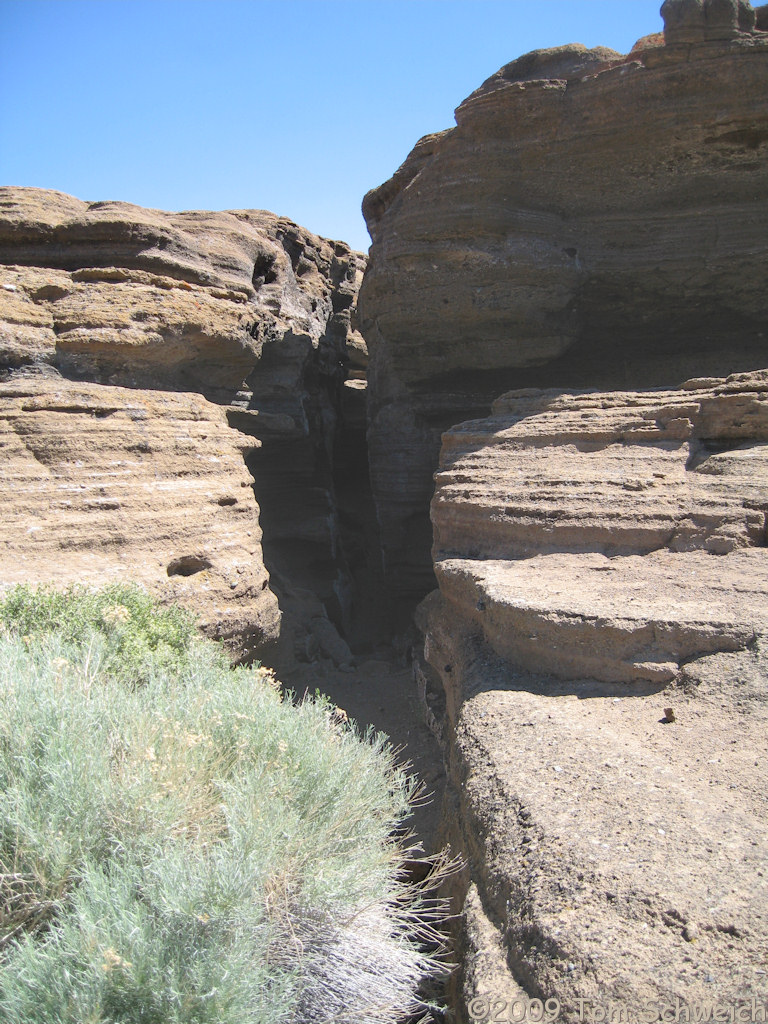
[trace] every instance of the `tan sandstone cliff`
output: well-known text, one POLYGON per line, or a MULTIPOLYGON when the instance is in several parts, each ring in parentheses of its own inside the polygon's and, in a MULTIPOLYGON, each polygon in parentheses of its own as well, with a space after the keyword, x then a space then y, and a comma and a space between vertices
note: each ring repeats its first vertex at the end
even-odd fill
POLYGON ((446 747, 454 797, 446 806, 446 836, 469 860, 461 892, 468 919, 464 1003, 488 993, 559 999, 567 1019, 578 1019, 580 1005, 625 1007, 630 1019, 657 1006, 764 1003, 768 996, 768 845, 766 841, 768 741, 768 371, 690 382, 677 392, 513 392, 499 399, 490 418, 463 424, 446 434, 432 509, 438 589, 418 612, 426 643, 417 673, 435 708, 445 701, 444 717, 432 717, 446 747))
POLYGON ((628 55, 575 45, 531 53, 503 67, 457 108, 455 128, 422 139, 391 180, 366 196, 363 206, 373 241, 360 299, 361 323, 371 351, 370 390, 371 473, 394 587, 402 594, 423 592, 429 585, 429 526, 426 515, 442 430, 461 420, 486 414, 492 400, 507 389, 527 387, 640 388, 677 385, 693 376, 720 375, 764 366, 768 331, 768 176, 764 165, 768 140, 768 35, 754 28, 755 13, 748 3, 676 0, 666 5, 667 41, 651 36, 628 55))
POLYGON ((768 887, 765 773, 768 766, 768 291, 768 11, 740 0, 666 0, 664 37, 648 37, 628 55, 574 46, 530 54, 502 68, 457 109, 455 129, 422 139, 391 180, 365 197, 364 208, 374 242, 361 294, 361 318, 372 356, 369 410, 372 475, 394 591, 406 597, 426 591, 432 571, 439 586, 420 604, 416 675, 429 723, 443 743, 449 774, 444 834, 467 861, 456 887, 462 961, 454 992, 457 1020, 519 1019, 526 999, 557 1000, 559 1020, 682 1020, 714 1003, 742 1014, 768 1005, 768 887))
MULTIPOLYGON (((116 202, 84 202, 61 193, 22 188, 0 188, 0 420, 2 424, 3 514, 0 524, 0 584, 23 580, 65 582, 134 578, 165 595, 177 597, 198 613, 210 633, 228 637, 236 649, 249 652, 277 639, 280 619, 274 589, 281 567, 275 554, 272 590, 263 562, 259 516, 270 523, 273 542, 309 535, 312 557, 330 565, 326 593, 341 618, 332 584, 344 569, 334 520, 332 450, 349 392, 343 381, 365 369, 365 345, 352 327, 352 311, 364 260, 344 244, 321 239, 289 221, 263 211, 165 213, 116 202), (279 490, 290 462, 294 471, 287 499, 279 490)), ((322 621, 328 612, 319 598, 314 613, 322 621)))

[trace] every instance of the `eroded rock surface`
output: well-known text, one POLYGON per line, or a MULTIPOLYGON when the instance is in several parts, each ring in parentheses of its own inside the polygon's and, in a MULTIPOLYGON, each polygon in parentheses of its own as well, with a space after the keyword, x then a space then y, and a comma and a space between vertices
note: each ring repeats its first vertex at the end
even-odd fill
POLYGON ((497 400, 490 418, 460 425, 445 435, 432 512, 437 590, 419 608, 426 647, 416 672, 449 758, 453 800, 447 803, 446 832, 467 857, 468 925, 463 1004, 490 988, 477 957, 495 948, 491 989, 560 1000, 568 1019, 578 1019, 579 999, 638 1013, 643 1006, 717 1000, 735 1005, 768 998, 768 882, 765 832, 768 700, 768 370, 716 380, 691 380, 682 389, 639 392, 512 392, 497 400))
POLYGON ((695 1013, 713 1002, 751 1013, 768 1001, 768 901, 765 772, 768 762, 768 406, 766 273, 768 22, 744 0, 666 0, 664 36, 645 37, 628 56, 575 46, 532 53, 499 70, 457 109, 455 129, 423 139, 390 181, 367 196, 364 205, 374 243, 361 297, 362 323, 372 351, 370 421, 372 473, 389 563, 402 594, 426 583, 429 539, 438 587, 418 608, 423 641, 414 667, 428 722, 444 747, 449 773, 444 835, 468 862, 454 894, 463 914, 455 1003, 458 1019, 519 1019, 521 999, 556 999, 564 1020, 657 1019, 662 1012, 695 1013), (436 468, 431 530, 420 514, 436 468))
POLYGON ((512 392, 495 401, 489 418, 460 425, 444 435, 433 513, 435 528, 434 553, 437 559, 462 550, 477 558, 514 558, 548 552, 597 551, 607 554, 644 554, 664 548, 677 552, 698 549, 723 554, 740 547, 765 545, 768 504, 765 491, 768 431, 767 372, 761 371, 720 380, 693 379, 680 389, 645 392, 567 392, 552 390, 512 392))
POLYGON ((46 360, 68 375, 123 385, 195 390, 224 403, 232 401, 255 366, 277 345, 285 349, 282 380, 271 381, 268 390, 273 403, 301 383, 301 365, 314 351, 319 371, 333 376, 341 359, 348 361, 347 340, 353 353, 359 348, 350 324, 362 258, 343 243, 325 241, 286 219, 262 210, 168 213, 121 202, 85 202, 62 193, 29 188, 1 188, 0 193, 0 263, 5 264, 0 365, 8 367, 46 360))
POLYGON ((174 599, 194 612, 208 635, 227 640, 238 655, 246 655, 278 638, 279 612, 262 559, 258 509, 243 455, 256 441, 230 429, 223 409, 196 394, 142 390, 68 381, 40 374, 17 377, 0 385, 0 459, 3 469, 3 513, 0 520, 1 582, 102 585, 132 579, 166 599, 174 599))
MULTIPOLYGON (((301 547, 300 567, 312 592, 313 612, 325 634, 343 624, 345 600, 349 604, 352 574, 341 541, 334 479, 335 449, 353 419, 357 446, 364 442, 363 416, 366 348, 353 323, 355 299, 364 259, 343 243, 320 238, 288 220, 263 211, 165 213, 118 202, 84 202, 61 193, 27 188, 2 188, 0 198, 0 376, 9 381, 33 371, 55 378, 60 396, 78 382, 135 389, 152 410, 172 407, 175 392, 195 392, 219 406, 220 432, 230 423, 233 450, 242 450, 241 430, 252 438, 245 454, 252 472, 266 536, 265 555, 276 590, 288 591, 295 565, 284 560, 281 545, 301 547), (348 377, 359 387, 344 387, 348 377)), ((73 437, 65 474, 74 482, 78 462, 73 437)), ((192 534, 209 519, 203 510, 197 526, 189 503, 184 512, 192 534)), ((39 433, 63 421, 55 417, 38 420, 39 433)), ((178 468, 181 491, 189 468, 181 459, 178 468)), ((184 520, 178 518, 179 546, 184 547, 184 520)), ((90 434, 87 444, 98 444, 107 436, 90 434)), ((252 569, 260 581, 264 572, 261 562, 252 569)), ((48 453, 58 450, 52 435, 48 453)), ((172 474, 172 458, 162 472, 172 474)))
POLYGON ((531 53, 502 68, 456 109, 456 128, 422 139, 391 180, 367 195, 363 205, 373 242, 360 300, 361 322, 371 350, 370 411, 371 470, 391 575, 399 594, 424 592, 429 582, 429 527, 425 517, 442 431, 458 421, 487 414, 491 401, 506 389, 530 387, 629 389, 678 385, 690 376, 717 376, 764 367, 768 325, 768 177, 766 159, 768 148, 768 42, 762 10, 734 0, 669 0, 664 6, 667 38, 647 37, 628 55, 576 45, 531 53))
POLYGON ((471 966, 457 1000, 461 1021, 476 994, 558 1000, 562 1020, 575 1021, 593 1018, 656 1020, 666 1007, 707 1005, 763 1006, 768 995, 766 921, 765 752, 765 662, 712 660, 695 692, 607 698, 583 683, 558 690, 551 678, 515 672, 485 649, 472 650, 455 631, 450 646, 434 653, 464 679, 468 694, 455 723, 450 772, 454 790, 448 836, 468 860, 469 922, 462 959, 471 966), (666 724, 664 708, 672 704, 676 722, 666 724), (493 956, 490 975, 481 959, 493 956), (760 690, 749 685, 760 674, 760 690))

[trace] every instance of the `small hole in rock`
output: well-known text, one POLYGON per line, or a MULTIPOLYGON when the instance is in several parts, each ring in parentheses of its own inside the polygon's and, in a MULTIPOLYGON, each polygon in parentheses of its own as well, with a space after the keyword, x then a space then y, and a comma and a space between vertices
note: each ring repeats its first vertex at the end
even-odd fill
POLYGON ((195 555, 186 555, 172 560, 167 567, 167 573, 168 577, 176 575, 185 576, 190 576, 211 567, 212 563, 207 558, 195 555))
POLYGON ((277 279, 277 273, 274 268, 276 258, 274 254, 264 253, 258 256, 255 261, 252 281, 255 288, 259 287, 263 284, 269 284, 274 283, 277 279))

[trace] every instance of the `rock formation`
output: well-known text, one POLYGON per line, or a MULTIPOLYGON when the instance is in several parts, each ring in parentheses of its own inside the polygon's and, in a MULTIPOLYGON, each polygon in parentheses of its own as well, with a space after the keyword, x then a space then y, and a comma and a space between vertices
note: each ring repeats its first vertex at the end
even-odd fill
POLYGON ((627 55, 575 46, 531 53, 499 70, 456 110, 456 128, 421 140, 392 179, 364 199, 373 245, 360 299, 361 321, 371 352, 369 415, 371 473, 394 590, 406 598, 425 591, 433 567, 438 587, 419 605, 415 673, 429 723, 444 746, 449 772, 444 834, 467 861, 454 893, 463 918, 455 1001, 458 1020, 519 1020, 526 999, 555 999, 563 1020, 654 1020, 677 1005, 765 1006, 768 904, 765 772, 768 711, 768 298, 764 286, 768 264, 768 41, 765 12, 741 0, 666 0, 664 37, 646 37, 627 55))
POLYGON ((264 211, 164 213, 119 202, 87 203, 61 193, 28 188, 4 188, 0 193, 0 263, 17 268, 5 283, 15 286, 15 294, 5 295, 1 358, 6 367, 45 360, 68 376, 128 385, 193 390, 226 404, 238 394, 246 377, 276 344, 285 341, 285 379, 267 388, 273 400, 300 380, 302 356, 310 349, 321 373, 333 376, 342 357, 348 360, 362 344, 351 331, 351 312, 363 261, 344 244, 325 241, 291 222, 264 211))
POLYGON ((445 435, 433 505, 435 567, 442 595, 450 602, 467 610, 477 629, 489 630, 509 661, 533 671, 548 671, 564 679, 585 676, 611 683, 672 682, 686 662, 717 650, 737 650, 753 644, 768 624, 768 370, 717 381, 692 380, 680 391, 626 392, 513 392, 494 403, 492 418, 459 426, 445 435))
POLYGON ((281 541, 302 545, 303 570, 312 574, 314 619, 330 646, 344 617, 352 575, 342 548, 334 488, 334 450, 340 438, 363 444, 365 345, 351 323, 363 258, 342 243, 324 240, 285 219, 263 211, 165 213, 116 202, 87 203, 59 193, 24 188, 0 188, 0 374, 9 382, 7 423, 18 440, 5 448, 4 476, 19 483, 6 499, 18 503, 0 583, 19 577, 19 558, 29 578, 61 578, 68 556, 57 567, 56 548, 75 529, 70 577, 83 554, 83 531, 93 530, 92 580, 133 564, 142 581, 168 591, 168 564, 197 552, 212 565, 198 574, 183 569, 173 586, 208 622, 218 619, 248 647, 276 639, 278 615, 261 559, 256 507, 240 491, 243 454, 254 476, 274 588, 288 594, 291 568, 281 560, 281 541), (131 495, 110 472, 111 458, 164 485, 131 495), (62 488, 82 492, 61 520, 46 514, 44 505, 62 488), (136 553, 147 538, 147 515, 156 501, 157 529, 146 566, 136 566, 136 553), (113 515, 79 520, 86 509, 95 511, 91 489, 116 505, 113 515), (245 577, 231 575, 248 549, 252 563, 245 577), (45 472, 31 473, 32 450, 43 452, 45 472), (29 549, 17 543, 29 528, 37 543, 29 549), (72 432, 64 443, 58 434, 64 421, 72 432), (217 502, 232 492, 238 503, 217 502), (206 494, 197 514, 193 502, 206 494), (32 449, 19 441, 34 436, 32 449), (343 416, 356 423, 344 430, 343 416))
POLYGON ((230 429, 224 409, 195 394, 134 389, 65 380, 49 375, 18 375, 0 386, 0 456, 3 465, 4 497, 0 531, 3 583, 91 584, 130 579, 196 612, 207 634, 228 640, 239 654, 247 654, 278 636, 279 613, 262 560, 258 511, 243 456, 257 442, 230 429))
POLYGON ((492 400, 505 390, 533 387, 641 388, 676 385, 693 376, 720 376, 764 366, 768 323, 768 178, 766 174, 768 35, 754 29, 755 15, 749 4, 732 0, 670 0, 665 5, 666 41, 650 36, 627 56, 577 45, 533 52, 503 67, 458 107, 455 128, 422 139, 390 181, 366 195, 363 207, 374 243, 360 297, 361 324, 370 348, 370 443, 371 473, 393 585, 402 594, 423 594, 430 583, 428 506, 442 431, 460 420, 485 415, 492 400))
POLYGON ((460 891, 468 914, 464 1006, 479 996, 556 998, 571 1016, 583 1005, 626 1007, 630 1014, 652 1004, 750 1003, 768 998, 768 979, 762 966, 768 949, 768 846, 761 823, 768 811, 764 785, 768 715, 768 370, 715 381, 692 380, 677 392, 514 392, 499 399, 490 418, 461 425, 446 434, 432 509, 438 590, 424 601, 419 614, 426 645, 418 670, 424 690, 440 696, 446 712, 437 724, 449 757, 453 800, 446 809, 447 836, 467 856, 468 872, 460 891), (477 963, 495 949, 490 966, 477 963))

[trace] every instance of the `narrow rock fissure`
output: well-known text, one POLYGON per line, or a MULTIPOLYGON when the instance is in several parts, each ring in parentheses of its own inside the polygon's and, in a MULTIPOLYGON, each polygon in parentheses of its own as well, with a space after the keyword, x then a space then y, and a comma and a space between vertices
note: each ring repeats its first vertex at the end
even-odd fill
POLYGON ((416 636, 407 616, 394 607, 382 564, 379 530, 369 473, 365 370, 339 361, 332 375, 320 373, 322 356, 313 350, 304 362, 301 416, 293 409, 290 424, 284 413, 246 407, 257 404, 251 395, 229 412, 231 426, 259 437, 260 446, 245 455, 260 510, 263 558, 282 614, 281 638, 261 655, 285 686, 298 696, 319 691, 344 710, 362 728, 386 732, 401 759, 411 763, 424 788, 408 826, 425 853, 436 853, 445 775, 442 751, 424 716, 425 703, 414 682, 410 650, 416 636), (306 430, 295 428, 303 418, 306 430))

